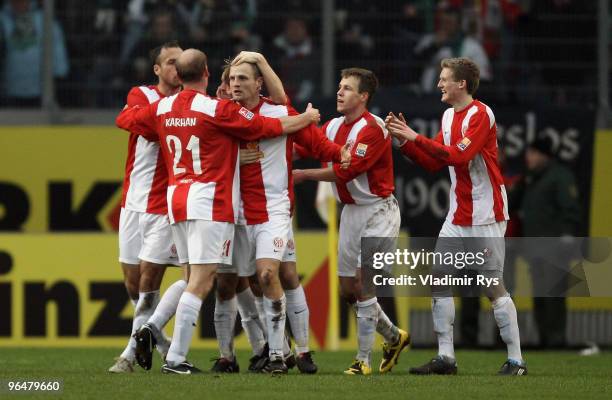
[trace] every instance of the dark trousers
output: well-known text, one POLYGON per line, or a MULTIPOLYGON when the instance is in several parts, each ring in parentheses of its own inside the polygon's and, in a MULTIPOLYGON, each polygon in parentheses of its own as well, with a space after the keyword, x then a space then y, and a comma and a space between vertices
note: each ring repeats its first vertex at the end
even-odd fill
POLYGON ((547 349, 565 347, 566 343, 566 331, 567 309, 565 298, 547 297, 539 297, 533 299, 533 316, 537 326, 540 340, 539 347, 547 349))

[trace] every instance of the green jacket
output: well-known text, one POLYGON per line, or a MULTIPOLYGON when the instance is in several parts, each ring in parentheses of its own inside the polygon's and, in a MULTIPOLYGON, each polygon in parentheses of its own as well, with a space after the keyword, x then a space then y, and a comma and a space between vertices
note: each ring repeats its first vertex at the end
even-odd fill
POLYGON ((572 171, 552 159, 542 170, 529 172, 525 177, 523 184, 522 199, 519 213, 522 221, 523 237, 557 237, 567 235, 576 235, 581 219, 581 215, 576 184, 572 171))

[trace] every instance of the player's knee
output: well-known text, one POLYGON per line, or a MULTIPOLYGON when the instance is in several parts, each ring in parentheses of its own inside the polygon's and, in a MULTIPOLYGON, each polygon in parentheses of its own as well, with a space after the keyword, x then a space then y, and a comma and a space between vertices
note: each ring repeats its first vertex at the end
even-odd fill
POLYGON ((282 286, 284 290, 291 290, 296 288, 300 285, 299 277, 296 270, 294 266, 292 267, 289 265, 285 266, 281 264, 280 270, 279 272, 279 276, 282 286))
POLYGON ((270 268, 263 268, 259 274, 259 280, 262 285, 267 287, 272 285, 278 277, 274 275, 274 271, 270 268))
POLYGON ((236 287, 236 292, 239 293, 240 293, 249 288, 249 279, 246 277, 239 277, 238 280, 236 287))
POLYGON ((138 283, 135 283, 130 281, 126 281, 125 284, 126 290, 130 299, 137 301, 139 296, 139 287, 138 283))
POLYGON ((219 299, 224 301, 233 298, 236 292, 234 283, 227 280, 218 279, 217 284, 217 296, 219 299))
POLYGON ((258 280, 258 276, 257 275, 253 275, 248 278, 249 280, 249 285, 253 293, 256 297, 261 297, 263 294, 260 284, 258 280))
POLYGON ((147 292, 152 291, 159 290, 163 277, 165 270, 165 266, 160 265, 148 262, 142 262, 140 270, 141 271, 139 287, 141 292, 147 292))

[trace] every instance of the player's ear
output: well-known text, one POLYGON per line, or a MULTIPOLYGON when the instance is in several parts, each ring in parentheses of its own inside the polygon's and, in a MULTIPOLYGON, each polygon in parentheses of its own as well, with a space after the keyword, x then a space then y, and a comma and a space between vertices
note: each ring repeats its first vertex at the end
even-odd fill
POLYGON ((360 93, 361 98, 364 103, 367 103, 369 97, 369 93, 365 91, 362 93, 360 93))
POLYGON ((156 64, 154 64, 153 67, 153 71, 156 76, 159 76, 161 72, 161 68, 160 65, 156 64))
POLYGON ((256 84, 257 90, 261 90, 263 86, 263 79, 262 77, 258 77, 256 80, 256 84))

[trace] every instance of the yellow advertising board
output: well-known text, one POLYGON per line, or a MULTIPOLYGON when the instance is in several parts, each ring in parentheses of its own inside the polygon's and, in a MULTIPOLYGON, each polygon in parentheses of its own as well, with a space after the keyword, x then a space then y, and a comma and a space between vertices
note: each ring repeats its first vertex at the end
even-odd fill
POLYGON ((21 232, 40 232, 77 230, 112 231, 112 213, 120 200, 127 148, 128 134, 116 128, 105 126, 55 126, 51 127, 0 127, 0 148, 4 149, 0 162, 0 189, 2 196, 0 203, 0 217, 6 230, 6 224, 15 226, 21 232))
MULTIPOLYGON (((64 346, 68 347, 123 346, 130 331, 133 308, 127 297, 117 256, 117 235, 100 233, 82 234, 0 234, 0 346, 64 346)), ((329 299, 326 246, 327 238, 323 232, 296 234, 296 244, 299 260, 298 268, 310 307, 311 345, 315 350, 324 347, 328 336, 329 299)), ((193 343, 194 347, 216 347, 212 322, 214 300, 210 298, 203 303, 201 318, 193 343)), ((345 311, 340 313, 340 348, 354 348, 356 341, 353 311, 343 304, 345 311)), ((179 268, 169 267, 162 285, 162 290, 181 277, 179 268)), ((396 309, 402 326, 407 326, 406 298, 396 309)), ((245 335, 241 333, 237 338, 236 346, 244 348, 248 345, 245 335)), ((166 328, 166 333, 171 335, 172 323, 166 328)))

